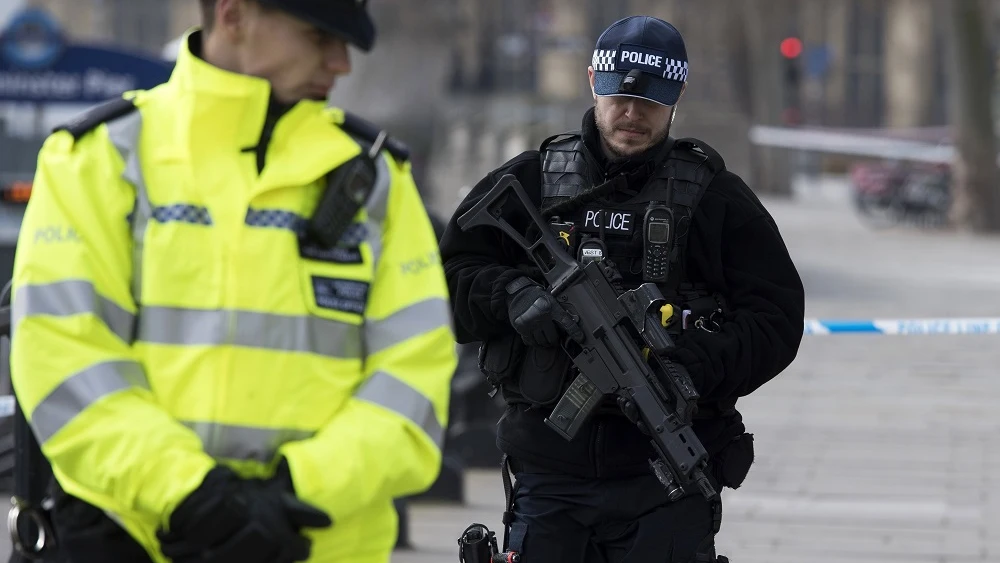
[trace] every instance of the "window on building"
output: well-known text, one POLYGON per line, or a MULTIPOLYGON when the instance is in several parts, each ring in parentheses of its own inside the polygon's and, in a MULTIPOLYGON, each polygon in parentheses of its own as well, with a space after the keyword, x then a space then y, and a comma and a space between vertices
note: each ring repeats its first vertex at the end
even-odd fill
POLYGON ((167 42, 172 38, 168 36, 170 12, 170 4, 177 0, 98 0, 104 5, 114 40, 124 46, 150 52, 159 53, 167 42))

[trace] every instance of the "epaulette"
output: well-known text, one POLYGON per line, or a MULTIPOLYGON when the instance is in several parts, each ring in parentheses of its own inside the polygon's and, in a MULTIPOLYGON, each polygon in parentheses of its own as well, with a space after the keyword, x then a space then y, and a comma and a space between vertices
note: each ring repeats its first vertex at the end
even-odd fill
POLYGON ((581 131, 570 131, 572 132, 559 133, 546 138, 540 143, 539 151, 544 151, 549 144, 556 142, 572 139, 581 136, 581 131))
POLYGON ((53 133, 64 130, 69 132, 77 140, 103 123, 111 121, 129 114, 137 109, 133 101, 123 98, 115 98, 88 109, 64 124, 59 125, 52 130, 53 133))
MULTIPOLYGON (((381 129, 374 124, 350 112, 344 111, 344 118, 341 128, 350 135, 361 138, 370 145, 374 144, 380 135, 385 134, 385 131, 381 129)), ((386 133, 383 148, 387 151, 396 159, 402 161, 409 160, 411 152, 409 148, 402 142, 394 138, 390 137, 386 133)))
POLYGON ((726 166, 723 157, 712 147, 704 141, 694 138, 689 137, 676 140, 675 146, 684 149, 697 153, 704 156, 713 172, 721 172, 726 166))

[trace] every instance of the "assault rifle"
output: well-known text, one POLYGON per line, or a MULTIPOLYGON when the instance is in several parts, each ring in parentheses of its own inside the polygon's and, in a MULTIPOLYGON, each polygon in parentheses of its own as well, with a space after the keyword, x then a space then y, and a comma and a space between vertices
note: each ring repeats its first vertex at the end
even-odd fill
POLYGON ((515 177, 507 174, 471 209, 458 218, 458 225, 464 231, 481 226, 497 227, 524 249, 548 282, 548 291, 575 317, 584 334, 584 340, 580 345, 567 338, 563 346, 580 372, 544 422, 566 440, 572 439, 605 396, 614 395, 629 401, 635 406, 638 421, 643 424, 658 455, 650 464, 652 471, 666 489, 670 500, 676 500, 695 487, 711 502, 719 497, 704 472, 709 456, 691 427, 699 396, 685 370, 661 356, 674 345, 660 318, 670 307, 655 284, 647 283, 619 295, 609 280, 614 273, 606 261, 592 261, 583 266, 571 257, 553 235, 515 177), (512 213, 527 213, 537 229, 539 237, 531 242, 504 218, 512 213))

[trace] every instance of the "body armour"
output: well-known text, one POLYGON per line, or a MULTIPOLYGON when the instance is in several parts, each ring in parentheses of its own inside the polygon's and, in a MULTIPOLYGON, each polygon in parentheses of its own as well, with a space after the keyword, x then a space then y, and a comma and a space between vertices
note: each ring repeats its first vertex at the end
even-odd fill
POLYGON ((667 258, 666 278, 655 282, 668 299, 679 291, 686 280, 684 271, 687 233, 695 210, 705 190, 717 173, 726 168, 722 157, 703 141, 688 138, 668 141, 665 158, 641 168, 638 173, 647 174, 649 179, 639 193, 619 203, 607 203, 599 201, 616 192, 618 185, 627 185, 627 175, 612 178, 602 184, 581 135, 573 133, 550 137, 541 145, 542 171, 542 212, 546 218, 557 223, 571 223, 569 237, 557 233, 577 260, 589 258, 579 252, 585 240, 602 239, 609 258, 613 259, 621 274, 626 287, 631 288, 642 284, 645 263, 644 218, 650 207, 661 206, 668 208, 671 216, 665 239, 667 258))
MULTIPOLYGON (((566 251, 581 263, 595 259, 611 259, 621 275, 620 290, 632 289, 647 281, 653 281, 679 313, 667 329, 675 335, 681 331, 685 320, 679 311, 690 311, 689 317, 703 324, 722 308, 721 297, 710 293, 704 286, 689 282, 685 271, 687 234, 696 208, 705 190, 717 173, 726 168, 722 157, 704 142, 694 139, 668 139, 664 156, 633 172, 649 178, 637 193, 616 203, 610 203, 619 186, 628 186, 628 174, 603 179, 579 132, 552 136, 541 144, 542 174, 542 214, 549 221, 554 235, 567 245, 566 251), (668 219, 655 232, 662 244, 650 245, 648 213, 655 208, 668 219), (646 267, 650 260, 656 261, 655 267, 646 267)), ((481 350, 480 367, 494 386, 501 388, 507 403, 525 403, 535 406, 553 405, 573 377, 570 359, 561 348, 526 348, 517 335, 488 342, 481 350)))

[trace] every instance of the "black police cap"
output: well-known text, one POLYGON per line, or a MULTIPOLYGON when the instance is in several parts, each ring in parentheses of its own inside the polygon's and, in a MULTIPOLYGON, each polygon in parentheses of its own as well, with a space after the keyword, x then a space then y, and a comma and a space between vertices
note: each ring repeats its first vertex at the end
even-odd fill
POLYGON ((341 37, 364 51, 370 51, 374 44, 376 33, 373 21, 367 11, 367 0, 257 0, 262 4, 268 5, 282 10, 310 23, 323 31, 341 37))

